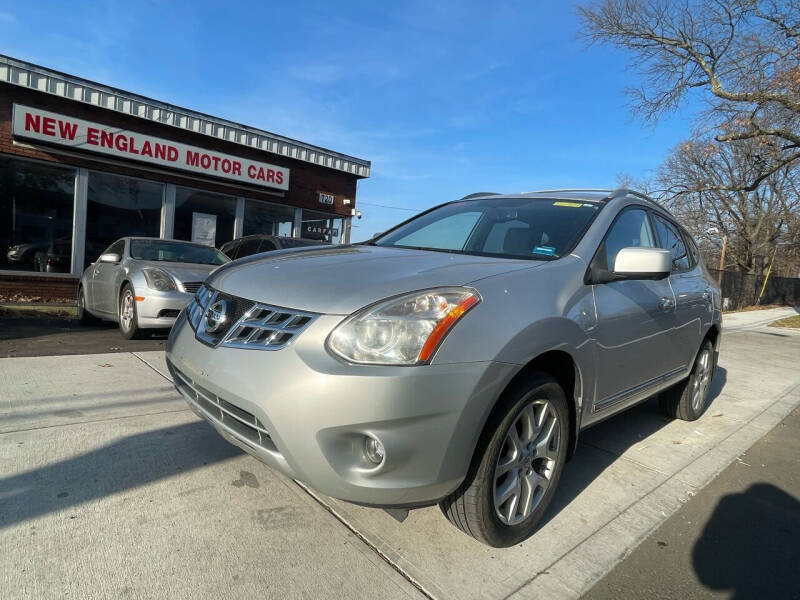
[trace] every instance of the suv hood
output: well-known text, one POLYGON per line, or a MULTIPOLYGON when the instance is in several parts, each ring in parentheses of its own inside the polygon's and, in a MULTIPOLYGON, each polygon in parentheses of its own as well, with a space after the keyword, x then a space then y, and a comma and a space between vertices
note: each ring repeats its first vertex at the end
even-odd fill
POLYGON ((538 261, 491 258, 441 252, 359 245, 279 251, 235 261, 220 268, 207 280, 210 285, 229 294, 268 304, 319 313, 336 314, 350 314, 363 307, 386 298, 417 290, 435 287, 464 285, 487 277, 515 270, 529 269, 545 263, 538 261))

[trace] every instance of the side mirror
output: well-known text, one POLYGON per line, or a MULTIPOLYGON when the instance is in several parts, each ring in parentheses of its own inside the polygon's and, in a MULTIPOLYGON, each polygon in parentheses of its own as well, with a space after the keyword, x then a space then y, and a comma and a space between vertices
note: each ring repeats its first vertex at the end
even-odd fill
POLYGON ((670 251, 663 249, 639 247, 627 247, 621 249, 616 255, 613 271, 613 280, 658 280, 668 277, 671 271, 672 263, 670 251))
POLYGON ((121 261, 121 257, 119 254, 111 253, 107 253, 105 254, 101 254, 97 262, 102 263, 118 263, 121 261))

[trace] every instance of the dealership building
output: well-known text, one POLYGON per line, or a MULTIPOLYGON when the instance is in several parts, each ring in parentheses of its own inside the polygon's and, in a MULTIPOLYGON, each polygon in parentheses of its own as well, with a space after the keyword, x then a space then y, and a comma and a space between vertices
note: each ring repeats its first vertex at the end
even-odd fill
POLYGON ((251 127, 193 111, 0 55, 0 293, 48 297, 73 296, 80 273, 113 241, 124 236, 146 236, 195 241, 216 246, 245 235, 261 233, 312 239, 337 244, 349 242, 351 216, 356 214, 357 180, 369 177, 371 162, 251 127))

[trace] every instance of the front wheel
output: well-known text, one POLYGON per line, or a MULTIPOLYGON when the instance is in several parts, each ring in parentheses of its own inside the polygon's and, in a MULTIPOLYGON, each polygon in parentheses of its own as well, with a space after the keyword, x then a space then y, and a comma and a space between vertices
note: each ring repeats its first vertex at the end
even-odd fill
POLYGON ((564 391, 556 381, 544 374, 535 374, 516 384, 497 407, 485 428, 466 478, 460 487, 440 503, 441 510, 451 523, 477 540, 494 547, 506 547, 519 543, 534 533, 554 494, 566 459, 569 435, 569 412, 564 391))
POLYGON ((121 333, 127 339, 135 339, 142 337, 142 331, 138 326, 138 321, 136 309, 136 302, 131 284, 126 284, 123 288, 120 298, 119 307, 119 325, 121 333))
POLYGON ((704 340, 698 353, 690 375, 687 379, 661 393, 659 400, 660 408, 667 416, 688 421, 693 421, 699 418, 706 410, 715 369, 714 351, 713 346, 709 340, 704 340))

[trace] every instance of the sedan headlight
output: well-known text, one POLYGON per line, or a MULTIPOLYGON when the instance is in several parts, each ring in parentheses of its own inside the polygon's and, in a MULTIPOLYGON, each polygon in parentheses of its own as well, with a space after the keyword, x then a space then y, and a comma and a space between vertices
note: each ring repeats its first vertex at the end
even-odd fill
POLYGON ((365 308, 349 317, 336 328, 329 337, 328 344, 330 350, 350 362, 379 365, 413 365, 427 363, 452 327, 466 312, 482 300, 475 289, 459 287, 449 287, 416 292, 387 300, 365 308))
POLYGON ((146 280, 148 288, 158 291, 172 291, 176 289, 176 284, 173 278, 164 271, 157 268, 143 268, 142 272, 146 280))

